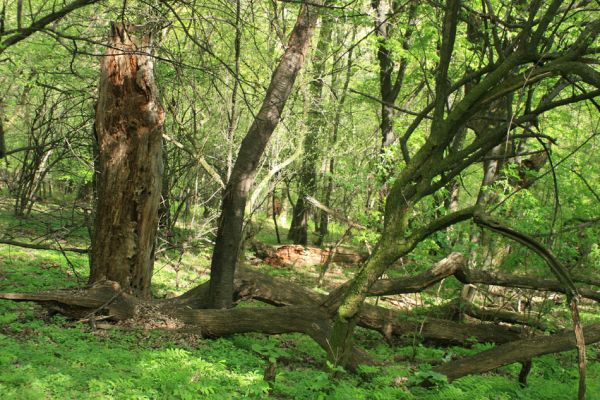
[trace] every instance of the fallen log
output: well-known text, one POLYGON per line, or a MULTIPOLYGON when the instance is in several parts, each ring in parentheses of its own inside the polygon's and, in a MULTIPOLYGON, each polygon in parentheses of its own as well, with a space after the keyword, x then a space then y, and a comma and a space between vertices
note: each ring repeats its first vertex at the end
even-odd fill
MULTIPOLYGON (((434 371, 446 375, 450 381, 472 374, 488 372, 502 366, 518 362, 525 362, 542 355, 577 349, 577 345, 575 335, 572 330, 565 330, 559 333, 548 336, 523 339, 501 345, 474 355, 455 360, 435 368, 434 371)), ((600 324, 593 324, 583 328, 586 343, 589 345, 600 341, 600 324)))
MULTIPOLYGON (((474 270, 467 267, 465 257, 460 253, 454 253, 450 254, 426 271, 414 276, 392 279, 382 279, 376 282, 369 291, 369 296, 378 296, 420 292, 445 278, 453 276, 464 284, 482 284, 498 286, 565 293, 566 289, 562 283, 556 280, 520 275, 510 275, 497 272, 474 270)), ((579 295, 600 303, 600 291, 578 286, 579 295)), ((587 281, 582 277, 574 276, 574 282, 587 281)))
MULTIPOLYGON (((104 282, 86 290, 65 290, 38 294, 2 293, 0 298, 19 301, 35 301, 61 313, 79 318, 85 317, 91 313, 108 316, 114 320, 124 320, 142 315, 145 319, 158 315, 171 316, 181 322, 183 327, 200 330, 204 335, 218 336, 244 332, 261 332, 269 334, 292 332, 300 332, 309 335, 327 351, 327 338, 330 321, 336 310, 345 284, 327 296, 311 291, 282 278, 272 277, 245 267, 239 267, 235 279, 235 293, 239 300, 252 298, 279 307, 271 308, 216 310, 201 310, 208 305, 208 283, 199 286, 176 298, 144 301, 118 291, 118 285, 113 282, 104 282)), ((363 327, 378 331, 387 338, 394 336, 415 335, 428 341, 468 345, 477 342, 493 342, 498 344, 517 341, 526 333, 521 329, 494 324, 466 324, 435 318, 416 319, 412 312, 403 312, 384 308, 366 303, 359 315, 358 324, 363 327)), ((464 257, 456 252, 420 275, 391 281, 379 281, 371 290, 371 295, 395 292, 399 287, 404 293, 420 291, 447 276, 464 271, 464 257), (401 288, 397 282, 405 282, 401 288)))
POLYGON ((343 247, 339 247, 336 251, 311 246, 293 245, 278 245, 274 246, 268 245, 256 241, 252 243, 252 249, 256 256, 261 259, 266 263, 273 266, 287 266, 304 267, 325 264, 331 256, 331 262, 341 264, 356 264, 365 260, 367 256, 351 249, 343 247))
MULTIPOLYGON (((524 333, 522 329, 490 324, 465 324, 437 318, 415 318, 413 311, 398 311, 366 303, 359 315, 358 325, 362 327, 380 332, 385 337, 389 339, 394 336, 416 335, 431 342, 459 344, 470 346, 477 342, 505 343, 523 337, 524 333)), ((235 285, 237 294, 247 296, 277 306, 301 305, 305 306, 316 305, 325 307, 331 317, 335 314, 339 301, 339 289, 327 296, 311 291, 282 278, 268 276, 248 268, 239 268, 236 274, 235 285)), ((182 296, 191 299, 195 296, 188 294, 182 296)), ((194 289, 198 295, 200 290, 194 289)))
MULTIPOLYGON (((268 334, 303 333, 315 340, 327 353, 330 349, 328 342, 331 324, 327 311, 315 305, 302 306, 218 309, 190 309, 184 302, 164 300, 160 301, 144 300, 125 293, 116 282, 103 281, 88 289, 63 290, 41 293, 0 293, 0 299, 16 301, 32 301, 40 304, 53 312, 58 312, 71 318, 93 322, 97 320, 110 320, 136 326, 144 326, 153 329, 172 329, 197 332, 206 337, 220 337, 240 333, 255 332, 268 334)), ((354 348, 351 367, 363 362, 370 361, 361 350, 354 348)))
MULTIPOLYGON (((114 298, 118 285, 113 282, 106 282, 96 285, 88 290, 62 290, 38 294, 16 293, 0 293, 0 299, 37 302, 52 310, 78 319, 83 318, 95 311, 99 315, 110 315, 113 320, 120 321, 144 315, 148 318, 162 319, 156 315, 175 316, 186 324, 202 321, 205 315, 213 315, 211 310, 200 310, 208 305, 208 283, 199 286, 176 298, 144 301, 123 293, 114 298)), ((419 319, 414 317, 413 312, 392 310, 369 304, 365 304, 359 318, 358 325, 379 332, 387 338, 394 336, 416 335, 430 342, 460 344, 468 346, 478 342, 503 343, 521 338, 525 332, 519 329, 489 324, 463 324, 447 320, 432 318, 419 319)), ((273 310, 259 307, 251 317, 268 321, 281 313, 282 318, 294 307, 319 310, 322 320, 317 325, 325 321, 329 322, 335 313, 337 302, 332 300, 333 293, 329 297, 309 290, 281 278, 273 277, 245 268, 238 268, 234 282, 236 295, 239 300, 252 298, 278 307, 278 311, 273 311, 276 315, 261 315, 262 310, 273 310)), ((236 327, 235 319, 228 320, 231 324, 224 333, 221 326, 206 325, 200 330, 216 334, 241 333, 240 328, 245 332, 250 331, 268 333, 260 322, 254 323, 249 327, 236 327)), ((306 333, 293 323, 289 323, 286 328, 293 332, 306 333)), ((312 336, 318 343, 323 344, 322 340, 312 336)))
POLYGON ((449 304, 446 304, 445 307, 450 314, 457 315, 461 312, 471 317, 481 321, 492 322, 501 322, 513 324, 529 326, 544 331, 548 330, 548 325, 531 315, 520 313, 498 308, 482 307, 469 302, 464 302, 454 301, 449 304))

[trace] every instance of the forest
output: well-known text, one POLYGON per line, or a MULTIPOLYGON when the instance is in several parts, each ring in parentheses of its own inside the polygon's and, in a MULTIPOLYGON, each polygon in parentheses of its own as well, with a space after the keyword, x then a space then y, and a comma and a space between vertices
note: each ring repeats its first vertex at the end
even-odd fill
POLYGON ((595 0, 0 0, 0 399, 526 399, 600 399, 600 2, 595 0))

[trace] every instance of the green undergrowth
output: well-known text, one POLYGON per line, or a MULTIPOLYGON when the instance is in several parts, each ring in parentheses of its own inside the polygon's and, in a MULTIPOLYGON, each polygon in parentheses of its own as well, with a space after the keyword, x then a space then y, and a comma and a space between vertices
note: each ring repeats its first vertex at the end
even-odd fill
MULTIPOLYGON (((308 337, 298 334, 271 336, 248 334, 213 340, 204 339, 195 334, 121 329, 93 329, 85 324, 76 324, 59 316, 50 317, 34 304, 0 301, 0 399, 267 399, 411 399, 438 400, 575 399, 577 383, 576 356, 574 352, 545 356, 535 360, 526 389, 517 384, 519 365, 504 367, 492 374, 466 377, 450 384, 431 372, 428 363, 474 353, 492 346, 478 343, 471 349, 457 347, 429 348, 408 337, 394 347, 387 346, 378 334, 360 329, 357 335, 357 343, 386 366, 361 366, 357 372, 350 373, 328 365, 324 352, 308 337), (266 382, 263 378, 266 369, 273 361, 276 365, 274 381, 266 382), (438 387, 423 389, 418 384, 426 378, 438 387)), ((85 282, 87 271, 87 255, 69 255, 68 262, 60 252, 32 250, 0 245, 0 291, 32 292, 78 286, 85 282)), ((207 251, 186 254, 181 260, 167 254, 158 260, 154 278, 156 296, 163 297, 179 293, 205 280, 210 260, 207 251)), ((591 346, 589 350, 588 383, 588 400, 600 399, 600 366, 598 362, 598 349, 591 346)), ((28 223, 11 221, 3 213, 1 223, 28 223)), ((275 276, 290 274, 273 269, 275 276)))

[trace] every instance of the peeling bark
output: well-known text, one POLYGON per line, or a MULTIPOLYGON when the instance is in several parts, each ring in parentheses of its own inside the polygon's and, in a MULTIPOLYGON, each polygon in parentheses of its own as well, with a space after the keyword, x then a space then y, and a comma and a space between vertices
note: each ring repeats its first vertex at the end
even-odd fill
POLYGON ((97 200, 92 247, 92 257, 90 283, 106 280, 117 281, 125 292, 142 297, 150 297, 150 284, 154 259, 154 248, 158 219, 163 168, 161 131, 164 119, 164 112, 157 99, 157 89, 154 82, 152 58, 148 54, 151 49, 150 37, 131 25, 113 24, 106 54, 102 59, 101 72, 95 127, 98 149, 97 200))

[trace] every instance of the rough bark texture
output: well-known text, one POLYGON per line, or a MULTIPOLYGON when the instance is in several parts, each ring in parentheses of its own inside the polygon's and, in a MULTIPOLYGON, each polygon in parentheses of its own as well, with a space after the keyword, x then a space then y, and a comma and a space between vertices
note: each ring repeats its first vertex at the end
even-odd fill
POLYGON ((147 55, 150 50, 150 36, 136 33, 136 27, 113 24, 106 55, 102 60, 95 128, 98 146, 97 201, 92 247, 91 283, 106 279, 117 282, 125 292, 142 297, 149 297, 154 255, 154 248, 158 219, 163 167, 161 130, 164 118, 164 112, 157 99, 157 90, 154 82, 152 58, 147 55))
POLYGON ((303 65, 318 16, 318 8, 310 6, 304 3, 301 7, 296 23, 291 33, 286 50, 273 74, 262 105, 242 143, 228 183, 224 191, 221 216, 211 263, 211 275, 210 286, 211 308, 229 308, 232 304, 234 274, 242 237, 242 230, 247 199, 260 159, 275 128, 279 122, 286 101, 290 94, 297 75, 303 65))

